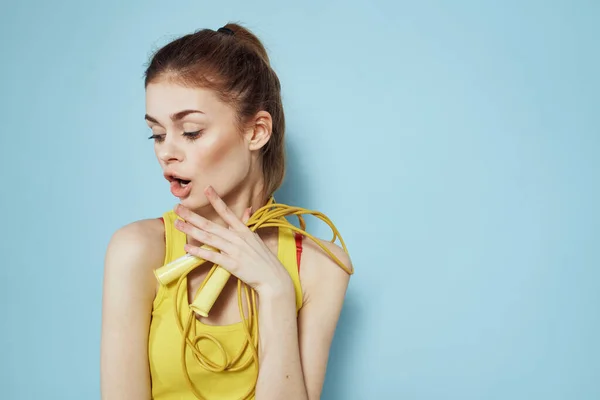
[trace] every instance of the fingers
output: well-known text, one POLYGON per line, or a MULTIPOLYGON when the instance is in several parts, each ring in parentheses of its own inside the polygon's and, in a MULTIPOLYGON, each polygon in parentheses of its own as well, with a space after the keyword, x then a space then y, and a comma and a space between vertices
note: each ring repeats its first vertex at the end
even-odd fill
POLYGON ((191 225, 196 227, 203 231, 207 232, 220 237, 232 243, 236 242, 236 234, 228 229, 209 220, 195 213, 179 204, 174 207, 175 213, 191 225))
POLYGON ((184 245, 184 250, 188 253, 195 256, 213 263, 224 268, 232 274, 237 276, 239 269, 239 265, 237 261, 233 258, 226 254, 195 246, 187 244, 184 245))
POLYGON ((255 251, 259 252, 261 245, 264 245, 261 240, 257 240, 258 236, 257 234, 249 229, 246 224, 250 218, 252 211, 252 207, 248 207, 244 212, 242 216, 242 222, 246 228, 243 231, 237 232, 238 237, 239 237, 255 251))
POLYGON ((250 208, 247 208, 242 218, 242 222, 243 222, 245 226, 250 218, 252 211, 252 207, 248 207, 250 208))
POLYGON ((212 203, 213 207, 225 222, 234 230, 239 231, 247 229, 246 225, 236 216, 226 204, 218 195, 212 186, 208 186, 204 192, 208 199, 212 203))
POLYGON ((176 220, 175 225, 177 229, 187 234, 198 241, 202 243, 213 247, 221 251, 231 255, 235 252, 235 247, 233 243, 219 236, 209 232, 205 231, 194 226, 189 223, 180 220, 176 220))
POLYGON ((205 190, 205 194, 219 215, 229 226, 225 227, 211 221, 193 212, 180 204, 176 205, 174 209, 176 214, 187 222, 177 222, 176 228, 188 234, 195 239, 230 255, 236 255, 241 252, 240 245, 249 245, 255 251, 261 247, 256 244, 255 233, 250 230, 246 224, 250 219, 252 211, 251 207, 247 208, 243 213, 240 220, 218 195, 212 187, 208 186, 205 190))

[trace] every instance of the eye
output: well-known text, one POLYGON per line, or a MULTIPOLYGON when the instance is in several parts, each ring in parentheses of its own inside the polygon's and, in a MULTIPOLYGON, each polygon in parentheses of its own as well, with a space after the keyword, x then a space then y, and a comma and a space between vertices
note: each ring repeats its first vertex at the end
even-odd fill
POLYGON ((164 135, 163 135, 154 134, 147 138, 149 139, 154 139, 155 141, 160 143, 160 142, 164 141, 164 135))
MULTIPOLYGON (((192 141, 198 138, 202 133, 201 129, 200 131, 190 132, 183 132, 182 135, 187 139, 191 141, 192 141)), ((165 134, 154 134, 147 138, 151 140, 152 140, 153 138, 156 143, 160 143, 164 141, 165 134)))
POLYGON ((200 129, 199 131, 191 132, 183 132, 183 134, 181 134, 189 140, 192 141, 198 138, 202 133, 202 132, 200 129))

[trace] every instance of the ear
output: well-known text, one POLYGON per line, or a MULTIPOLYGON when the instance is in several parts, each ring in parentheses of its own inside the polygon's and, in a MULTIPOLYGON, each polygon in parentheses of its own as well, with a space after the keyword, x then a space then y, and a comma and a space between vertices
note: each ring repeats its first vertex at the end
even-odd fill
POLYGON ((270 139, 272 132, 272 116, 266 111, 259 111, 252 120, 251 119, 245 132, 245 136, 248 142, 249 148, 252 152, 261 149, 270 139))

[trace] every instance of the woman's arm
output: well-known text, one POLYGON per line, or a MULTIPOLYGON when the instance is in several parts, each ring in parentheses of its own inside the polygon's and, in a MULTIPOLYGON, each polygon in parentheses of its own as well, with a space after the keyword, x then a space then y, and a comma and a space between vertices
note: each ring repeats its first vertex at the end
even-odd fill
MULTIPOLYGON (((305 240, 306 256, 302 258, 300 273, 304 294, 303 306, 300 311, 298 321, 300 342, 299 344, 305 381, 309 400, 315 400, 320 399, 322 388, 324 383, 330 348, 342 308, 350 277, 348 273, 342 269, 323 250, 310 240, 305 240)), ((348 254, 340 247, 330 242, 321 240, 321 244, 325 246, 348 268, 352 271, 353 267, 348 254)))
POLYGON ((123 227, 116 231, 111 239, 106 252, 103 291, 101 345, 101 399, 117 400, 121 399, 134 400, 147 400, 151 398, 151 388, 147 347, 153 299, 155 295, 156 281, 153 274, 153 269, 159 267, 164 259, 163 231, 161 220, 141 220, 123 227))
MULTIPOLYGON (((256 391, 257 400, 270 399, 305 400, 316 400, 320 398, 325 376, 330 348, 343 303, 350 276, 312 241, 306 239, 300 270, 304 296, 303 306, 296 321, 295 314, 295 299, 280 293, 260 299, 259 308, 259 325, 261 352, 259 376, 256 391)), ((326 241, 320 241, 349 268, 352 268, 349 256, 338 246, 326 241)))
POLYGON ((273 400, 277 399, 296 400, 308 400, 303 374, 299 349, 298 330, 296 315, 296 306, 293 285, 290 280, 290 289, 279 291, 267 291, 260 294, 259 299, 259 373, 256 388, 256 400, 273 400))

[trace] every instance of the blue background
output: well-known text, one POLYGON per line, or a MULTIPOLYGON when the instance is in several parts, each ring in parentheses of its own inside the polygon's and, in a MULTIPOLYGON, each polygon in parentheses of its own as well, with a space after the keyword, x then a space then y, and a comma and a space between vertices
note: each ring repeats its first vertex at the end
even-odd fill
MULTIPOLYGON (((276 200, 320 210, 334 221, 348 244, 356 269, 333 345, 323 399, 600 399, 600 212, 600 166, 599 75, 600 3, 592 1, 398 1, 330 1, 296 2, 268 1, 11 1, 0 5, 0 161, 3 219, 1 276, 0 383, 2 399, 98 399, 100 319, 103 259, 108 241, 114 230, 136 219, 158 217, 176 203, 155 159, 144 116, 143 70, 151 52, 175 37, 204 27, 216 29, 231 20, 243 23, 263 40, 282 82, 288 126, 289 174, 276 200)), ((314 222, 312 231, 330 238, 324 225, 314 222)))

